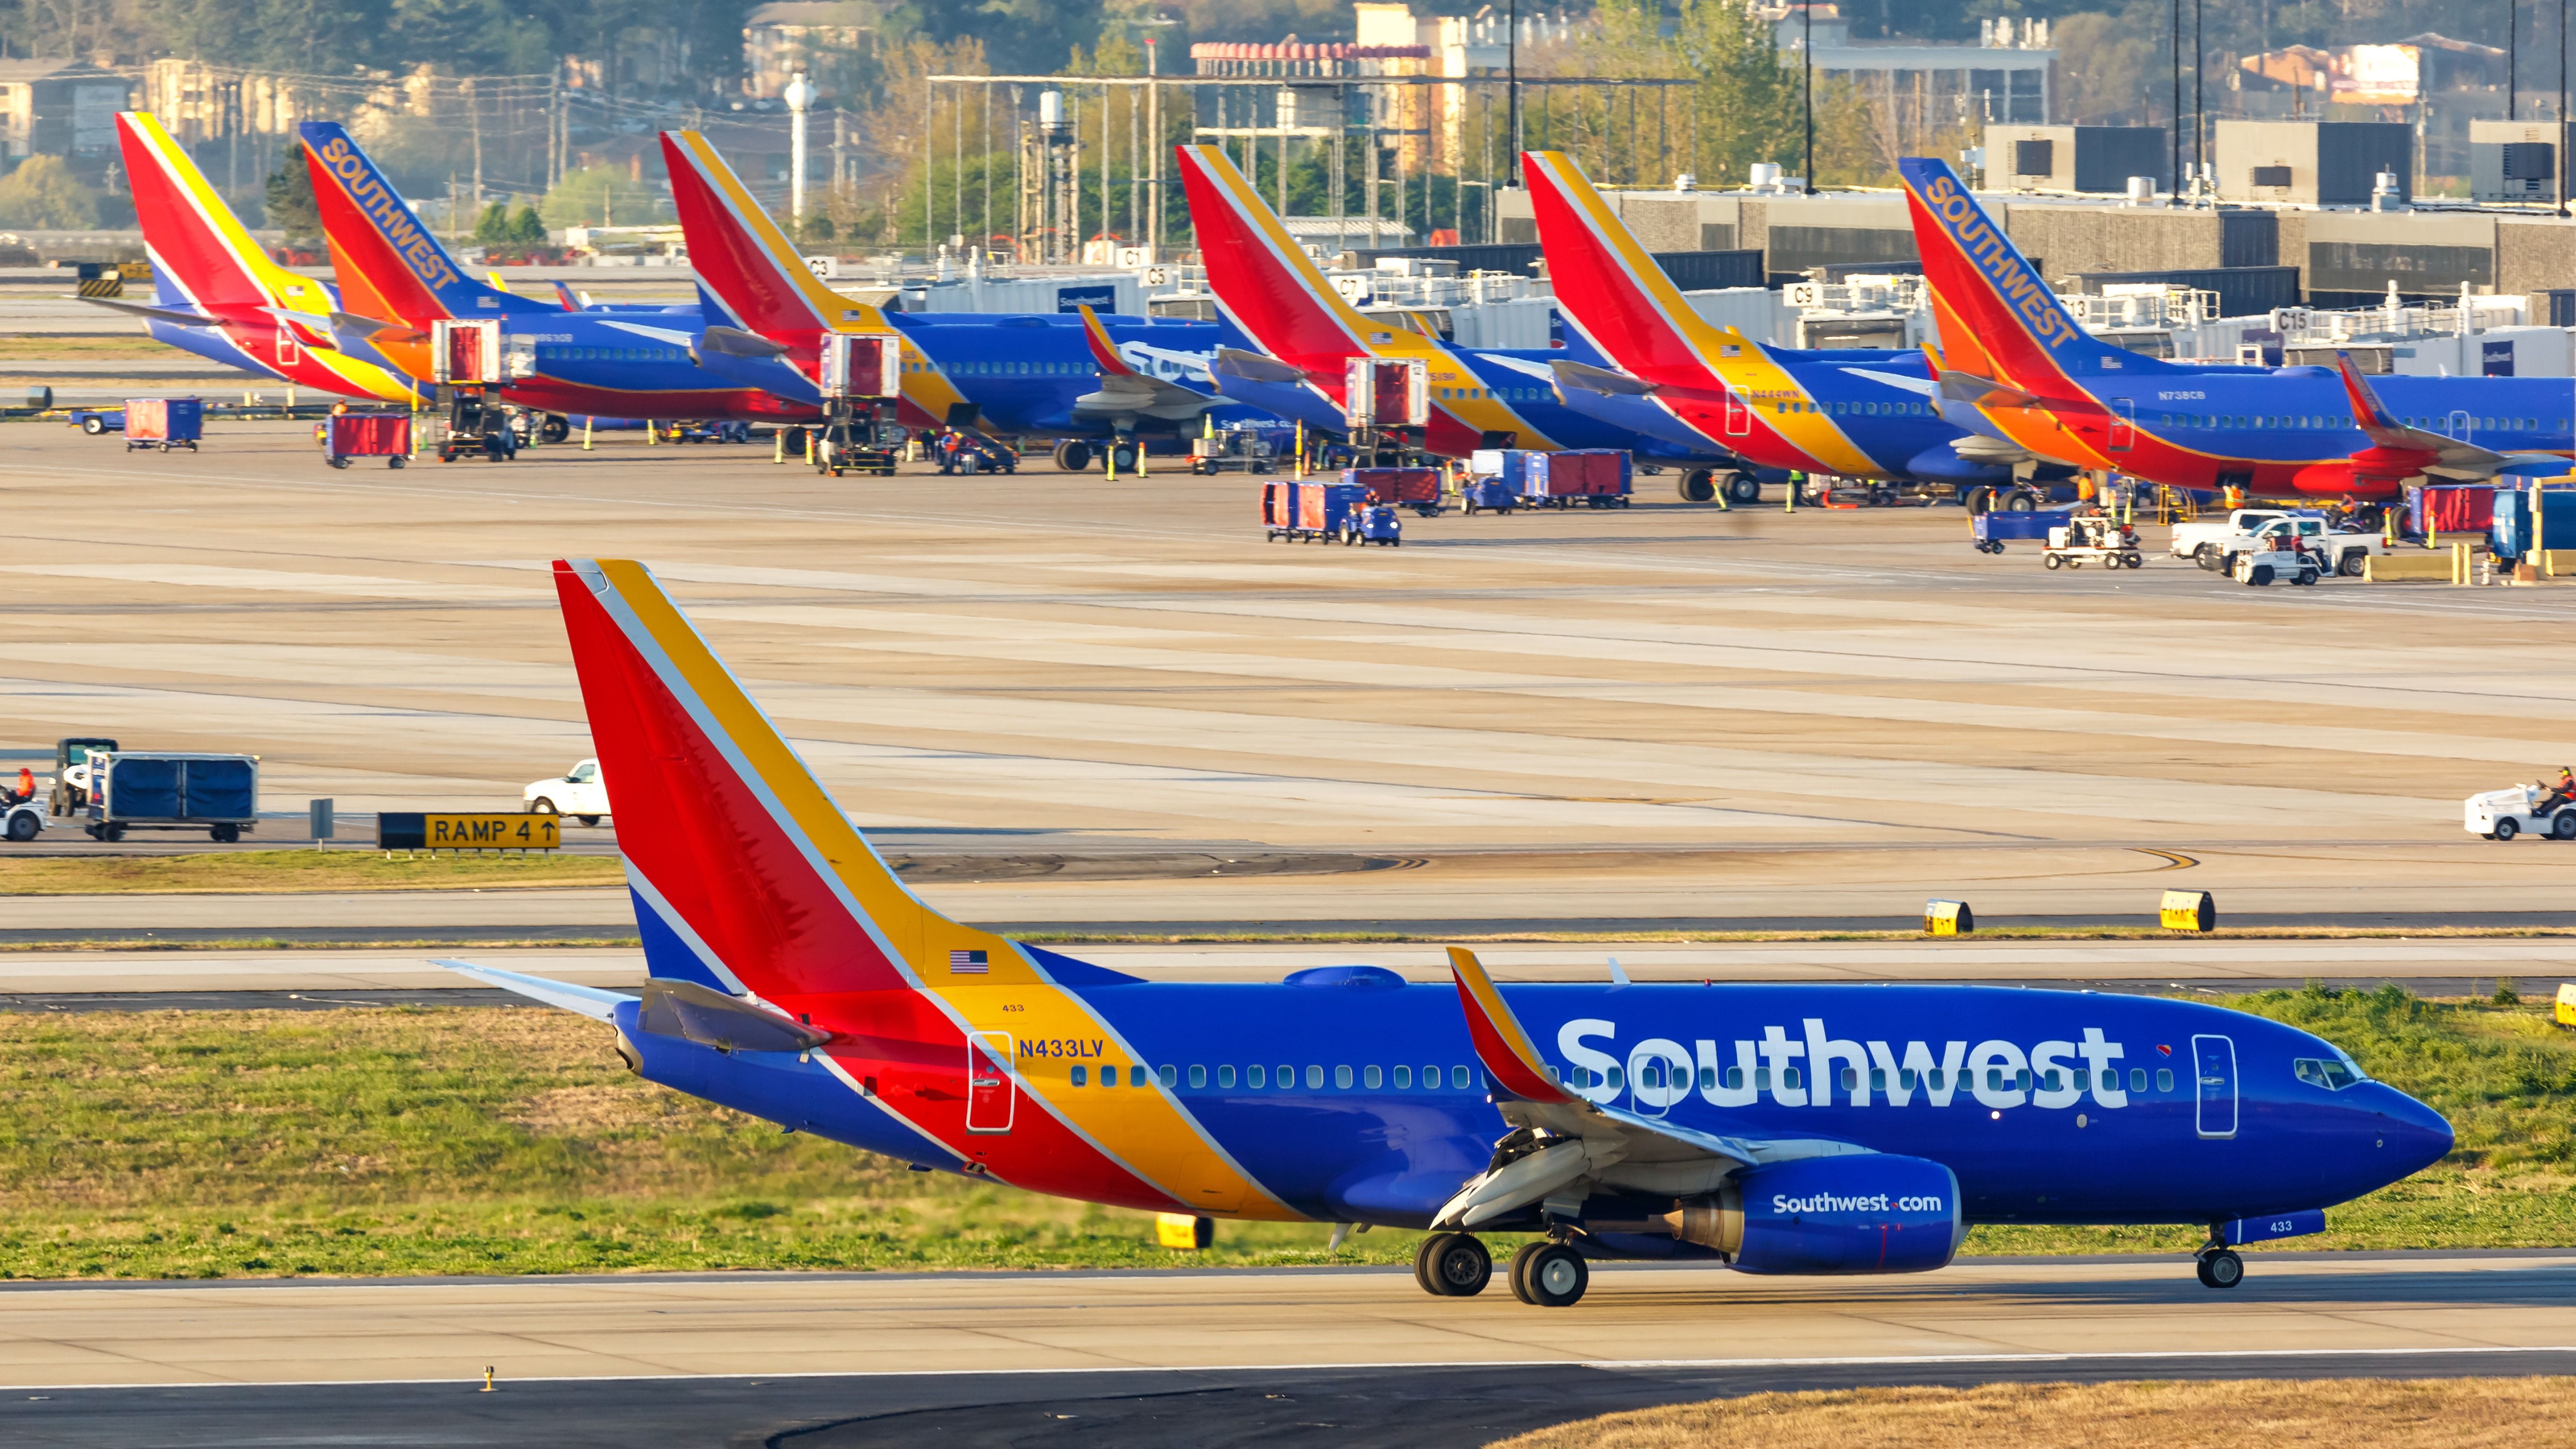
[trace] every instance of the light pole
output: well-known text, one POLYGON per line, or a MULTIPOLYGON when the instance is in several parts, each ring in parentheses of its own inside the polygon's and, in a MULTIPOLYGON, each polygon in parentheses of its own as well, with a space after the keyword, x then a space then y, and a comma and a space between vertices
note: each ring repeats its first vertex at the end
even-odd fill
POLYGON ((1805 0, 1801 7, 1803 31, 1802 38, 1802 88, 1804 147, 1801 182, 1804 194, 1812 195, 1816 193, 1814 181, 1814 118, 1812 89, 1813 71, 1812 19, 1814 0, 1805 0))
MULTIPOLYGON (((791 112, 791 160, 790 195, 791 229, 800 239, 805 214, 808 152, 807 113, 816 92, 803 71, 794 73, 782 96, 791 112)), ((932 180, 925 169, 925 186, 932 180)))
POLYGON ((1507 186, 1518 187, 1520 183, 1519 163, 1522 140, 1517 68, 1517 45, 1519 29, 1517 19, 1517 0, 1511 0, 1508 10, 1507 28, 1507 132, 1508 138, 1507 186))

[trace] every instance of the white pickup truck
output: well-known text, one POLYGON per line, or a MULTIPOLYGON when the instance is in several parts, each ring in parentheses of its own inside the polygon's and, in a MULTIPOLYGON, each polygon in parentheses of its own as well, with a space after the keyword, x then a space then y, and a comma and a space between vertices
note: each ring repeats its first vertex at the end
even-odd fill
POLYGON ((2368 556, 2388 550, 2378 534, 2358 532, 2329 532, 2323 518, 2283 510, 2240 509, 2232 511, 2225 522, 2191 522, 2174 524, 2168 550, 2173 557, 2192 560, 2208 571, 2229 572, 2236 554, 2268 551, 2273 539, 2296 537, 2308 551, 2329 558, 2333 572, 2356 577, 2364 572, 2368 556))

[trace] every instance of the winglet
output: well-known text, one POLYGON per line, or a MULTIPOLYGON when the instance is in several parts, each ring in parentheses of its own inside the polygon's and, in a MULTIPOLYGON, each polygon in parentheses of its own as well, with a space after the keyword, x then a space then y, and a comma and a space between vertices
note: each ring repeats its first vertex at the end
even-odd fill
POLYGON ((2339 350, 2336 355, 2336 369, 2353 408, 2357 425, 2375 444, 2404 446, 2413 442, 2414 430, 2399 422, 2388 411, 2347 353, 2339 350))
POLYGON ((1473 951, 1451 946, 1448 952, 1473 1043, 1488 1078, 1501 1090, 1521 1099, 1547 1103, 1571 1103, 1578 1100, 1549 1076, 1537 1050, 1473 951))
POLYGON ((1092 356, 1104 376, 1139 377, 1140 373, 1119 356, 1104 326, 1088 304, 1077 304, 1087 343, 1092 356))

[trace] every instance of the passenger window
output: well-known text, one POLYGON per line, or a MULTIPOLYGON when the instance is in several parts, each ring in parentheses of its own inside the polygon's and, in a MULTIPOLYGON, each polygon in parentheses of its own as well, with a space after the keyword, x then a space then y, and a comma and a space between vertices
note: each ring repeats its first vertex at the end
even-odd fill
MULTIPOLYGON (((1082 1065, 1075 1065, 1070 1068, 1069 1081, 1071 1086, 1078 1087, 1087 1085, 1087 1068, 1082 1065)), ((1114 1068, 1104 1068, 1104 1081, 1108 1073, 1114 1071, 1114 1068)))
POLYGON ((1194 1089, 1204 1088, 1207 1083, 1207 1075, 1206 1068, 1202 1065, 1192 1065, 1188 1071, 1189 1086, 1194 1089))
POLYGON ((1233 1065, 1220 1065, 1217 1069, 1217 1085, 1221 1088, 1231 1088, 1235 1086, 1236 1070, 1233 1065))
POLYGON ((1293 1090, 1296 1083, 1296 1074, 1293 1067, 1281 1064, 1276 1071, 1277 1086, 1281 1090, 1293 1090))
POLYGON ((2144 1069, 2132 1069, 2129 1073, 2129 1091, 2137 1093, 2145 1093, 2147 1085, 2147 1076, 2144 1069))
POLYGON ((1410 1089, 1412 1082, 1412 1068, 1408 1065, 1398 1065, 1393 1070, 1393 1086, 1398 1089, 1410 1089))
POLYGON ((1428 1090, 1437 1090, 1440 1086, 1444 1070, 1436 1065, 1427 1065, 1422 1068, 1421 1076, 1424 1088, 1428 1090))
POLYGON ((1337 1065, 1334 1069, 1334 1086, 1338 1089, 1347 1090, 1353 1085, 1353 1072, 1351 1067, 1347 1065, 1337 1065))
POLYGON ((2102 1092, 2117 1091, 2119 1083, 2119 1073, 2112 1069, 2104 1069, 2098 1073, 2097 1090, 2102 1092))
POLYGON ((2156 1073, 2156 1090, 2161 1093, 2168 1093, 2172 1091, 2174 1081, 2173 1072, 2168 1068, 2159 1068, 2156 1073))
POLYGON ((1257 1089, 1266 1086, 1266 1069, 1257 1063, 1246 1068, 1246 1083, 1248 1087, 1257 1089))
POLYGON ((2018 1090, 2027 1091, 2031 1088, 2031 1074, 2027 1068, 2018 1070, 2015 1074, 2015 1085, 2018 1090))
POLYGON ((1175 1067, 1167 1064, 1159 1069, 1159 1077, 1161 1085, 1167 1088, 1177 1086, 1177 1071, 1175 1067))
POLYGON ((1382 1072, 1380 1066, 1370 1065, 1364 1069, 1364 1086, 1370 1089, 1379 1089, 1382 1085, 1382 1072))
POLYGON ((1623 1067, 1613 1066, 1608 1073, 1608 1085, 1614 1089, 1623 1089, 1626 1085, 1623 1067))
POLYGON ((1791 1089, 1800 1089, 1803 1085, 1803 1076, 1802 1069, 1795 1067, 1784 1068, 1783 1077, 1784 1086, 1791 1089))
POLYGON ((1452 1084, 1454 1089, 1465 1090, 1471 1086, 1471 1080, 1468 1068, 1462 1065, 1452 1068, 1452 1084))
POLYGON ((1857 1069, 1849 1067, 1845 1067, 1840 1070, 1839 1079, 1839 1084, 1842 1090, 1850 1092, 1858 1088, 1859 1076, 1857 1069))
MULTIPOLYGON (((1771 1089, 1771 1070, 1765 1067, 1755 1069, 1755 1090, 1760 1091, 1771 1089)), ((1733 1069, 1740 1072, 1741 1068, 1733 1069)))
POLYGON ((1947 1089, 1949 1081, 1948 1074, 1945 1070, 1935 1069, 1929 1072, 1929 1090, 1938 1091, 1947 1089))
POLYGON ((1899 1088, 1911 1092, 1917 1085, 1917 1074, 1913 1069, 1908 1068, 1899 1070, 1898 1077, 1899 1088))
POLYGON ((1885 1069, 1873 1068, 1870 1074, 1870 1084, 1873 1091, 1884 1092, 1887 1087, 1885 1069))
POLYGON ((1709 1066, 1701 1066, 1698 1072, 1698 1083, 1701 1090, 1706 1091, 1715 1090, 1717 1083, 1716 1068, 1709 1066))
POLYGON ((2042 1080, 2045 1091, 2057 1092, 2063 1089, 2063 1080, 2061 1070, 2051 1069, 2044 1073, 2042 1080))
POLYGON ((1309 1065, 1305 1070, 1305 1084, 1309 1090, 1320 1090, 1323 1085, 1323 1068, 1319 1065, 1309 1065))
POLYGON ((1743 1069, 1739 1066, 1726 1068, 1723 1078, 1726 1089, 1730 1091, 1741 1091, 1743 1083, 1743 1069))
POLYGON ((1989 1068, 1987 1076, 1987 1086, 1989 1091, 2000 1091, 2004 1089, 2004 1073, 2002 1068, 1989 1068))

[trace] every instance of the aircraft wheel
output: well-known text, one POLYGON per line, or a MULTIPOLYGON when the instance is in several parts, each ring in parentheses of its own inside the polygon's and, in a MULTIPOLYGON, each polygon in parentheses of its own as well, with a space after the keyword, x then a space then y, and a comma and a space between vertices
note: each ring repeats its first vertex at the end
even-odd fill
POLYGON ((1692 469, 1683 472, 1678 480, 1677 491, 1682 501, 1693 503, 1713 502, 1718 492, 1710 469, 1692 469))
POLYGON ((1581 1299, 1588 1286, 1588 1264, 1581 1254, 1565 1244, 1547 1243, 1531 1256, 1523 1277, 1528 1289, 1529 1300, 1538 1306, 1557 1308, 1570 1307, 1581 1299))
POLYGON ((2231 1250, 2222 1249, 2199 1256, 2197 1275, 2203 1285, 2215 1289, 2231 1288, 2241 1283, 2245 1270, 2240 1256, 2231 1250))
POLYGON ((1434 1234, 1417 1253, 1417 1277, 1437 1296, 1470 1297, 1483 1292, 1493 1274, 1490 1254, 1478 1238, 1466 1233, 1434 1234))
POLYGON ((2508 842, 2516 838, 2520 831, 2519 823, 2510 817, 2503 817, 2496 820, 2492 838, 2502 842, 2508 842))
POLYGON ((2021 513, 2034 511, 2036 507, 2036 500, 2029 492, 2017 491, 2008 496, 2000 506, 2003 511, 2021 513))
POLYGON ((1545 1239, 1523 1244, 1511 1259, 1507 1273, 1507 1283, 1514 1297, 1522 1303, 1537 1306, 1537 1301, 1528 1285, 1528 1270, 1532 1260, 1549 1246, 1545 1239))

